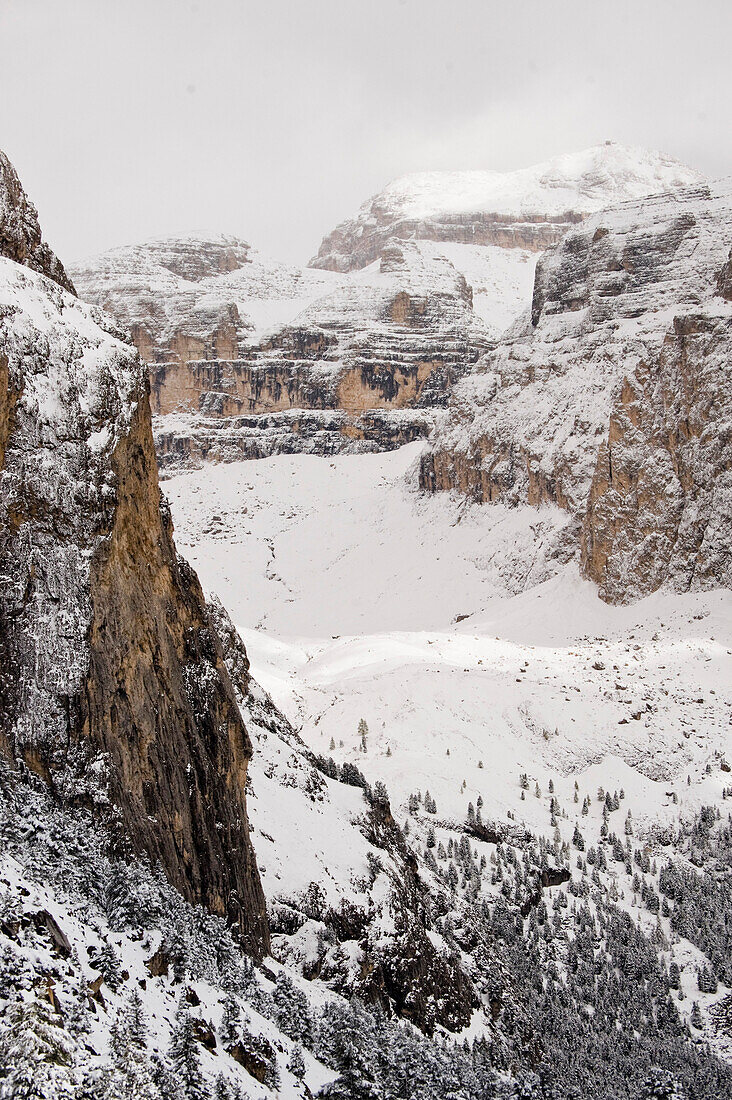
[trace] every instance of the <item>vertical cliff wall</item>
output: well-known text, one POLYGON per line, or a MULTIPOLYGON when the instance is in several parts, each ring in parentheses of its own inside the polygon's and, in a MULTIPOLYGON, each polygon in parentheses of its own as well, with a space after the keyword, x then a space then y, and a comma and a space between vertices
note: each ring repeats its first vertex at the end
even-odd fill
POLYGON ((612 603, 628 602, 669 583, 679 590, 731 584, 732 496, 730 434, 732 399, 729 371, 732 325, 729 285, 729 249, 732 238, 732 195, 728 181, 711 188, 699 188, 625 204, 587 219, 538 263, 531 311, 482 362, 477 372, 458 386, 451 407, 422 462, 421 485, 428 490, 455 489, 480 502, 557 504, 568 513, 563 552, 572 542, 584 574, 597 583, 601 596, 612 603))
POLYGON ((269 946, 265 906, 248 832, 245 798, 247 764, 252 751, 196 574, 176 555, 169 516, 161 503, 153 445, 146 370, 100 312, 73 298, 61 267, 31 231, 24 241, 0 222, 0 241, 14 240, 0 264, 0 748, 7 759, 24 763, 47 781, 60 799, 94 807, 110 833, 161 864, 170 881, 187 897, 236 922, 248 950, 259 955, 269 946), (47 275, 17 260, 43 255, 47 275))

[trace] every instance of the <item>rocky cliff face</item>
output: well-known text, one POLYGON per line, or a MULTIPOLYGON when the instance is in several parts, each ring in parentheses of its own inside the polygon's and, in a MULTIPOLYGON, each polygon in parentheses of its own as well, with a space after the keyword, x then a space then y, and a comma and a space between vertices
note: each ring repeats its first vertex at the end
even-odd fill
MULTIPOLYGON (((473 311, 470 286, 448 259, 423 244, 397 242, 373 269, 348 280, 312 272, 294 273, 254 261, 220 277, 204 274, 195 281, 180 274, 191 270, 191 242, 158 242, 148 247, 119 251, 75 273, 83 294, 128 326, 143 357, 150 363, 152 411, 160 417, 159 439, 171 438, 167 418, 176 413, 175 433, 186 451, 237 455, 271 453, 278 448, 316 450, 326 454, 362 442, 375 447, 394 446, 426 434, 424 410, 444 403, 453 384, 491 343, 491 334, 473 311), (270 308, 274 300, 296 315, 253 341, 256 290, 270 308), (218 442, 214 452, 202 441, 214 434, 218 442), (143 293, 140 286, 148 279, 150 291, 143 293), (391 425, 386 414, 399 413, 391 425)), ((218 246, 200 241, 210 271, 218 246)))
POLYGON ((542 252, 559 241, 566 231, 588 214, 622 201, 700 183, 702 176, 669 157, 608 143, 582 152, 561 156, 542 164, 514 172, 430 172, 401 177, 365 204, 356 217, 343 223, 324 239, 311 267, 346 272, 365 267, 380 257, 391 238, 427 240, 542 252))
POLYGON ((217 359, 228 361, 246 357, 263 333, 290 320, 313 299, 326 294, 334 284, 334 277, 296 268, 266 258, 245 242, 227 235, 212 239, 195 237, 154 240, 141 245, 118 248, 73 267, 80 294, 87 301, 100 306, 130 332, 143 359, 150 364, 177 364, 217 359))
POLYGON ((293 410, 279 413, 221 418, 181 414, 155 418, 155 448, 161 477, 171 476, 184 470, 201 467, 206 462, 229 462, 270 457, 279 454, 310 454, 322 456, 371 453, 398 448, 419 438, 427 438, 434 426, 435 412, 429 409, 371 410, 359 415, 350 415, 342 410, 293 410))
POLYGON ((21 185, 16 171, 4 153, 0 149, 0 254, 46 275, 67 290, 75 291, 60 262, 43 239, 36 209, 27 197, 21 185))
POLYGON ((584 221, 538 264, 531 312, 481 364, 480 372, 459 385, 455 401, 422 464, 421 483, 427 489, 455 488, 480 501, 554 502, 568 512, 561 552, 577 549, 584 573, 598 584, 601 596, 614 603, 637 598, 668 582, 681 589, 732 583, 728 545, 732 514, 729 434, 732 394, 727 369, 732 321, 725 288, 732 220, 732 197, 727 185, 629 203, 584 221))
POLYGON ((244 791, 251 748, 197 577, 175 552, 171 524, 159 494, 145 367, 99 312, 73 298, 57 261, 44 253, 49 272, 59 274, 60 284, 36 272, 35 229, 24 240, 0 223, 0 239, 14 241, 0 261, 0 667, 0 747, 7 760, 26 765, 45 779, 61 800, 92 805, 114 835, 162 865, 170 881, 190 900, 198 901, 237 924, 248 950, 259 955, 269 944, 264 902, 248 832, 244 791), (22 255, 34 262, 21 267, 22 255))

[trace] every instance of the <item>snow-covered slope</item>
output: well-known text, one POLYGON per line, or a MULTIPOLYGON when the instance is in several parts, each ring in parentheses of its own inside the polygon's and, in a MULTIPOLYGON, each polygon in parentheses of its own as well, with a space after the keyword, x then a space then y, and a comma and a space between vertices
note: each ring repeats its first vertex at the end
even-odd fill
POLYGON ((595 587, 545 555, 557 523, 555 508, 486 509, 443 495, 423 501, 403 480, 420 446, 416 444, 388 455, 333 459, 328 463, 304 456, 286 456, 178 477, 166 482, 181 546, 195 563, 207 589, 220 595, 243 630, 254 671, 316 751, 325 752, 331 739, 343 740, 346 759, 359 761, 357 725, 364 716, 372 729, 373 751, 362 762, 404 802, 411 790, 427 785, 453 815, 461 814, 463 778, 496 817, 516 809, 515 773, 532 766, 543 789, 550 774, 594 776, 604 758, 616 784, 627 786, 629 768, 646 777, 652 814, 661 814, 669 783, 693 780, 690 806, 719 792, 704 771, 708 762, 732 754, 732 695, 723 688, 730 676, 729 592, 696 597, 655 596, 632 608, 610 608, 597 599, 595 587), (490 766, 490 781, 482 782, 478 761, 490 766))
POLYGON ((609 142, 580 152, 562 155, 544 163, 511 172, 483 171, 454 171, 417 173, 397 179, 367 202, 355 218, 341 224, 324 240, 311 266, 346 271, 365 266, 377 257, 391 236, 540 249, 555 243, 568 226, 585 215, 626 201, 701 183, 702 175, 664 154, 609 142))
POLYGON ((631 148, 610 142, 575 153, 563 154, 541 164, 509 172, 425 172, 402 177, 388 185, 378 203, 405 217, 421 219, 443 213, 461 213, 480 210, 509 214, 542 213, 555 217, 569 211, 588 213, 614 205, 621 201, 676 189, 701 181, 701 175, 670 156, 637 148, 631 148))

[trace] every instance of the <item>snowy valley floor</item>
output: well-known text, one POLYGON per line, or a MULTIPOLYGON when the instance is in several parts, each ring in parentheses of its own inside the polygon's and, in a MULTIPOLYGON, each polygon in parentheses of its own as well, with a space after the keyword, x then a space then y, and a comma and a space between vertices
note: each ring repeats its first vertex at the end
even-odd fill
POLYGON ((624 787, 634 819, 667 822, 718 799, 731 780, 722 766, 732 757, 732 594, 725 592, 688 596, 661 593, 628 608, 607 607, 570 564, 544 582, 512 596, 507 586, 548 575, 541 542, 561 521, 555 512, 467 506, 444 494, 426 498, 411 488, 409 474, 421 447, 418 443, 388 454, 331 459, 291 456, 208 468, 167 481, 179 550, 194 564, 207 591, 218 595, 243 633, 255 675, 315 751, 358 763, 369 779, 383 778, 396 804, 404 803, 412 791, 429 789, 443 814, 460 817, 480 793, 489 814, 504 819, 509 811, 533 829, 547 830, 545 806, 535 798, 520 800, 519 773, 545 789, 551 777, 562 800, 572 800, 575 778, 583 789, 624 787), (357 728, 361 717, 368 723, 367 752, 362 753, 357 728))
MULTIPOLYGON (((204 469, 166 481, 180 552, 193 563, 209 593, 217 593, 241 630, 255 675, 315 752, 357 764, 369 781, 384 780, 399 819, 407 817, 410 794, 429 791, 436 802, 437 841, 447 839, 481 797, 484 820, 525 825, 532 834, 571 842, 577 825, 589 846, 598 843, 604 813, 598 787, 625 796, 610 826, 620 833, 629 812, 634 836, 650 841, 707 805, 717 805, 727 819, 725 788, 732 786, 732 592, 697 595, 658 594, 628 608, 611 608, 598 599, 593 585, 580 580, 574 562, 554 572, 544 552, 563 519, 558 511, 471 506, 445 495, 423 497, 412 487, 420 443, 388 454, 330 459, 294 455, 204 469), (364 753, 357 728, 363 717, 369 727, 364 753)), ((268 897, 305 888, 294 868, 276 854, 291 845, 257 834, 257 799, 251 805, 255 841, 268 897)), ((694 999, 707 1008, 730 992, 722 983, 715 995, 698 992, 695 972, 705 959, 687 940, 677 940, 673 956, 681 966, 685 998, 678 1008, 687 1019, 694 999)), ((618 900, 651 935, 658 919, 635 899, 630 878, 617 868, 618 900)), ((321 861, 326 872, 338 843, 324 836, 321 861)), ((727 1040, 716 1038, 715 1048, 728 1057, 727 1040)))

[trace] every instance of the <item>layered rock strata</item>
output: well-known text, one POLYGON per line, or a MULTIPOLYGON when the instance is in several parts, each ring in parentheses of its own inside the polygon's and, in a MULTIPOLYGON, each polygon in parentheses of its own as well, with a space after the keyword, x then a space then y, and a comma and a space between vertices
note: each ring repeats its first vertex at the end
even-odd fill
MULTIPOLYGON (((215 419, 232 442, 212 453, 252 454, 249 418, 296 411, 344 412, 356 437, 365 413, 444 406, 454 385, 513 321, 530 289, 536 257, 590 212, 627 198, 671 190, 698 180, 698 175, 669 157, 609 144, 517 172, 430 173, 397 181, 325 240, 311 268, 299 269, 268 260, 236 238, 160 240, 112 251, 72 270, 83 298, 107 310, 128 332, 151 371, 153 412, 163 417, 185 413, 189 418, 191 452, 197 451, 215 419), (245 438, 234 440, 240 425, 245 438)), ((268 430, 270 448, 282 441, 288 450, 320 451, 326 440, 306 434, 319 418, 301 417, 291 440, 268 430)), ((371 433, 370 441, 391 445, 391 433, 371 433)), ((421 435, 417 416, 410 439, 421 435)), ((405 422, 394 438, 405 439, 405 422)))
POLYGON ((178 414, 154 418, 154 437, 160 475, 164 477, 202 466, 206 462, 229 462, 270 457, 279 454, 302 453, 323 456, 370 453, 398 448, 417 439, 427 438, 434 427, 435 417, 433 410, 374 410, 352 417, 342 410, 294 410, 278 413, 217 419, 178 414))
MULTIPOLYGON (((346 447, 365 436, 372 443, 389 447, 424 435, 424 410, 444 405, 452 386, 491 344, 490 333, 473 311, 470 286, 448 259, 420 244, 396 243, 373 269, 351 280, 330 279, 330 292, 305 305, 294 319, 252 342, 247 312, 253 302, 233 299, 243 291, 241 271, 246 270, 248 292, 252 291, 251 274, 245 264, 231 275, 186 280, 189 300, 184 309, 180 270, 190 271, 190 242, 181 242, 182 257, 177 259, 177 242, 157 242, 146 251, 141 248, 115 258, 117 268, 136 272, 128 293, 122 274, 111 278, 112 259, 97 262, 95 273, 79 268, 76 276, 83 293, 128 326, 143 357, 150 363, 152 412, 163 418, 176 414, 176 435, 180 440, 184 413, 193 452, 205 436, 230 437, 232 443, 216 453, 250 454, 252 417, 267 417, 256 429, 268 431, 268 451, 281 442, 285 449, 322 450, 324 437, 310 438, 308 431, 337 421, 346 447), (271 430, 274 415, 298 411, 302 415, 279 418, 279 427, 296 427, 290 440, 271 430), (382 413, 418 409, 410 422, 404 415, 390 431, 382 413), (140 292, 141 271, 151 277, 150 296, 140 292), (307 415, 315 410, 334 415, 319 418, 307 415)), ((303 278, 322 290, 325 277, 308 272, 303 278)), ((288 295, 296 291, 282 275, 288 295)))

